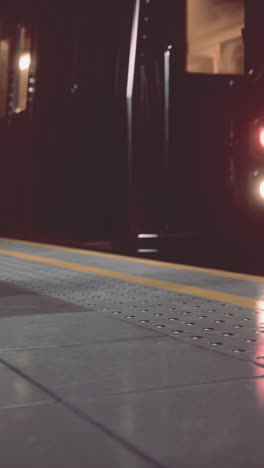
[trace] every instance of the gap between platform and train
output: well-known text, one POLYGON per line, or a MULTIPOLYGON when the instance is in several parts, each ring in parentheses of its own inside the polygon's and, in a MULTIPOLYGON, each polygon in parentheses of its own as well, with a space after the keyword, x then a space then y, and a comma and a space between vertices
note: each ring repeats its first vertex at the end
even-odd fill
POLYGON ((124 273, 125 272, 114 271, 102 268, 84 265, 78 263, 65 261, 46 257, 38 256, 10 250, 0 249, 0 255, 18 258, 27 261, 35 262, 40 264, 44 264, 69 270, 82 272, 94 275, 116 279, 127 282, 134 283, 154 288, 173 291, 180 293, 231 304, 255 309, 257 306, 258 300, 253 298, 226 293, 198 287, 195 287, 179 283, 169 282, 161 280, 124 273))

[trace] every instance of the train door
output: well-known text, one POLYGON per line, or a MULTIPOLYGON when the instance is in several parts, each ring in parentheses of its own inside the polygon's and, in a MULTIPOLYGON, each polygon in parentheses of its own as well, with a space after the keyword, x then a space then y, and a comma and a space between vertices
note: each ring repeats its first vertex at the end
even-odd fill
POLYGON ((217 234, 230 231, 233 217, 231 213, 234 208, 238 172, 237 167, 238 161, 234 159, 233 147, 234 133, 239 126, 245 105, 245 96, 243 90, 245 85, 244 70, 244 47, 242 33, 244 26, 244 0, 219 1, 215 0, 186 0, 186 36, 187 40, 186 71, 176 79, 175 91, 172 98, 173 102, 172 152, 171 157, 169 211, 170 215, 169 224, 171 231, 196 234, 217 234))
POLYGON ((242 163, 242 155, 236 151, 236 138, 243 125, 243 117, 245 109, 245 102, 243 98, 245 87, 245 78, 230 74, 220 75, 198 74, 184 74, 181 78, 181 96, 175 91, 173 106, 172 131, 172 149, 170 157, 170 171, 168 175, 170 191, 169 195, 169 231, 176 233, 188 233, 194 235, 218 235, 230 233, 235 226, 236 209, 238 205, 237 194, 238 185, 240 180, 240 167, 242 163))
MULTIPOLYGON (((163 4, 157 0, 135 1, 135 18, 137 2, 139 4, 137 30, 137 52, 135 62, 132 133, 132 150, 130 154, 130 169, 131 195, 129 232, 146 239, 148 233, 159 238, 163 236, 207 234, 219 232, 228 225, 228 219, 232 221, 231 206, 235 203, 238 161, 234 159, 231 148, 235 127, 239 126, 245 103, 244 48, 242 33, 244 26, 244 1, 190 0, 175 2, 169 0, 163 4)), ((131 45, 133 37, 132 24, 131 45)))

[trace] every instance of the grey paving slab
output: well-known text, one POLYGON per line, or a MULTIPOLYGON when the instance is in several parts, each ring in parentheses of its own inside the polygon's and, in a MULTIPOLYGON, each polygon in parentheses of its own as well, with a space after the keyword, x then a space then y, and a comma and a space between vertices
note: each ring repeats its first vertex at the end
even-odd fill
POLYGON ((8 296, 15 296, 20 295, 29 294, 29 291, 32 295, 32 292, 24 288, 17 287, 6 282, 2 281, 0 281, 0 298, 8 296))
POLYGON ((0 334, 0 350, 17 347, 40 347, 52 345, 71 345, 83 343, 90 343, 90 344, 120 340, 138 339, 158 335, 155 331, 150 330, 119 320, 115 320, 111 317, 105 316, 105 312, 100 313, 92 312, 73 312, 75 313, 44 315, 32 315, 17 317, 5 317, 1 318, 0 334))
MULTIPOLYGON (((15 287, 30 287, 35 294, 46 294, 49 300, 57 299, 61 311, 71 311, 70 303, 84 310, 94 311, 105 316, 114 317, 144 328, 143 334, 149 331, 185 338, 200 345, 208 332, 213 332, 217 334, 235 333, 236 337, 235 347, 230 350, 228 346, 216 345, 218 352, 229 353, 240 359, 251 360, 259 363, 262 355, 258 348, 251 346, 251 352, 232 352, 233 349, 243 349, 244 342, 238 338, 238 332, 244 332, 246 337, 264 328, 263 307, 263 300, 259 301, 258 306, 255 310, 188 295, 133 284, 112 279, 98 278, 84 273, 69 271, 44 265, 32 270, 31 266, 14 258, 14 264, 7 262, 5 273, 13 283, 15 287)), ((56 332, 47 333, 40 336, 37 327, 33 330, 31 323, 29 329, 34 340, 25 341, 21 340, 16 346, 31 346, 44 345, 83 343, 91 339, 91 335, 87 335, 87 325, 82 329, 78 325, 77 321, 73 320, 72 329, 63 328, 59 330, 55 323, 48 330, 55 327, 56 332)), ((105 324, 97 316, 98 328, 93 328, 95 337, 100 341, 105 324)), ((14 298, 3 298, 17 306, 13 313, 17 315, 22 307, 23 301, 16 302, 14 298)), ((43 310, 41 303, 35 307, 35 311, 43 310)), ((48 313, 54 311, 53 307, 47 307, 48 313)), ((118 340, 118 331, 112 335, 118 340)), ((208 343, 206 347, 216 346, 208 343)), ((105 334, 103 340, 109 339, 105 334)), ((113 323, 112 328, 116 327, 113 323)), ((36 296, 36 305, 38 300, 36 296)))
MULTIPOLYGON (((223 380, 254 377, 256 373, 256 365, 240 361, 188 343, 166 337, 155 338, 97 344, 68 348, 42 348, 33 350, 15 351, 7 351, 1 354, 7 362, 65 399, 73 401, 85 398, 93 399, 104 396, 153 389, 191 385, 223 380)), ((264 376, 264 370, 260 369, 264 376)))
POLYGON ((264 327, 264 322, 261 315, 254 313, 254 311, 240 311, 234 312, 231 308, 226 310, 209 309, 207 308, 194 309, 191 307, 152 307, 151 305, 144 307, 136 307, 120 306, 116 307, 116 312, 119 312, 119 317, 123 319, 129 319, 130 322, 147 325, 152 328, 158 327, 169 330, 179 327, 185 331, 193 333, 193 331, 202 330, 209 327, 210 329, 215 331, 235 328, 247 329, 264 327))
POLYGON ((232 278, 226 278, 223 276, 216 276, 209 274, 199 273, 181 270, 161 268, 149 267, 148 271, 145 271, 138 265, 136 274, 168 282, 173 282, 201 288, 210 289, 216 291, 233 294, 255 298, 256 297, 263 297, 263 283, 232 278))
POLYGON ((41 255, 41 252, 47 251, 47 248, 43 246, 35 244, 29 244, 21 242, 16 242, 16 240, 14 239, 0 238, 0 244, 2 249, 15 250, 13 251, 21 252, 25 252, 29 253, 32 251, 36 256, 38 251, 41 255))
POLYGON ((144 452, 141 456, 133 451, 133 447, 128 448, 112 435, 107 435, 101 430, 57 404, 51 404, 44 407, 31 407, 14 409, 1 413, 0 438, 0 463, 3 468, 56 468, 60 467, 69 468, 77 467, 82 468, 92 467, 99 468, 155 468, 159 465, 144 458, 144 452))
POLYGON ((78 417, 62 406, 51 404, 48 394, 4 366, 0 368, 0 380, 4 383, 0 389, 0 408, 3 422, 0 431, 0 462, 2 466, 43 466, 154 467, 156 459, 163 467, 262 467, 262 443, 264 400, 264 315, 264 292, 262 284, 146 265, 49 249, 0 241, 0 247, 139 275, 253 297, 259 300, 256 310, 244 308, 192 296, 30 262, 1 255, 0 284, 0 359, 64 399, 63 405, 72 405, 81 412, 78 417), (100 429, 89 423, 91 417, 104 427, 100 429), (28 405, 18 409, 15 405, 28 405))
POLYGON ((139 392, 134 394, 113 396, 97 401, 77 402, 76 406, 144 451, 168 468, 182 467, 187 468, 212 468, 260 468, 263 464, 264 399, 264 379, 257 378, 247 381, 237 381, 214 384, 200 385, 168 390, 157 390, 150 392, 139 392))
POLYGON ((4 279, 17 286, 29 288, 33 291, 87 307, 94 303, 97 308, 104 306, 122 306, 122 302, 124 307, 146 305, 144 306, 156 307, 156 311, 169 305, 181 308, 192 307, 195 312, 195 308, 206 309, 211 305, 220 313, 227 309, 233 310, 235 306, 196 297, 159 289, 155 288, 145 287, 131 283, 107 278, 102 278, 87 274, 44 265, 31 264, 20 259, 7 258, 4 267, 4 279))
POLYGON ((49 402, 53 399, 44 392, 40 390, 24 378, 19 375, 15 372, 4 365, 0 359, 0 383, 1 381, 0 390, 0 411, 9 407, 19 405, 41 404, 49 402))
POLYGON ((241 359, 253 362, 260 366, 264 366, 264 329, 247 329, 246 331, 242 330, 231 329, 216 333, 210 331, 201 333, 189 333, 171 334, 178 337, 179 337, 185 341, 190 342, 195 342, 201 346, 209 349, 213 349, 219 352, 241 359))
POLYGON ((0 279, 18 287, 26 288, 35 292, 67 300, 71 297, 76 302, 76 295, 85 297, 87 299, 97 297, 99 300, 103 294, 104 298, 107 294, 112 295, 112 300, 114 292, 121 295, 121 288, 125 298, 126 288, 133 290, 135 286, 131 283, 126 283, 110 278, 103 278, 99 276, 83 273, 53 266, 40 264, 10 257, 1 257, 0 279))
POLYGON ((136 263, 124 259, 112 258, 98 255, 89 255, 76 251, 64 250, 33 245, 22 244, 1 240, 0 241, 1 248, 5 248, 21 252, 53 258, 66 261, 108 269, 115 271, 121 271, 125 273, 158 279, 163 281, 181 283, 187 285, 210 289, 218 291, 251 297, 253 298, 263 296, 263 291, 264 283, 259 281, 249 281, 210 274, 184 270, 180 268, 172 268, 141 263, 136 263))
POLYGON ((63 300, 59 300, 58 298, 54 298, 41 295, 34 293, 36 294, 30 294, 16 295, 0 297, 0 317, 6 317, 22 315, 54 314, 63 313, 70 313, 83 311, 87 311, 87 307, 84 307, 80 305, 74 304, 69 303, 63 300))
POLYGON ((169 335, 177 334, 188 335, 205 335, 209 332, 222 333, 229 331, 236 333, 240 331, 246 333, 255 330, 261 331, 264 326, 263 313, 259 313, 249 309, 232 307, 224 307, 221 305, 199 306, 190 304, 185 305, 175 304, 171 306, 165 305, 155 307, 150 304, 146 304, 145 307, 138 307, 118 306, 113 314, 123 320, 146 327, 153 330, 158 330, 162 333, 169 335))
MULTIPOLYGON (((249 352, 232 351, 234 349, 243 349, 244 343, 238 336, 239 331, 245 333, 245 338, 256 332, 261 333, 261 328, 264 328, 263 303, 261 294, 255 310, 179 293, 172 292, 107 278, 102 278, 46 265, 40 265, 14 258, 6 258, 4 266, 4 276, 16 287, 30 288, 36 297, 25 296, 20 300, 16 302, 15 298, 5 297, 3 302, 2 313, 7 315, 12 314, 16 315, 25 313, 28 299, 28 313, 51 313, 56 311, 58 306, 58 312, 72 312, 71 304, 81 311, 88 310, 122 320, 145 329, 142 333, 149 331, 156 332, 171 336, 176 336, 199 344, 206 343, 206 333, 211 332, 225 336, 225 333, 234 333, 236 337, 235 348, 228 350, 228 343, 219 345, 207 343, 205 347, 217 346, 218 352, 229 353, 241 359, 259 362, 262 358, 259 348, 248 345, 249 352), (36 293, 40 294, 41 302, 37 298, 36 293), (51 301, 50 306, 46 301, 51 301)), ((38 331, 34 333, 41 346, 66 344, 83 343, 92 339, 91 335, 87 335, 87 324, 82 331, 75 322, 72 326, 72 330, 59 329, 54 322, 57 333, 47 333, 39 336, 38 331)), ((99 341, 105 324, 96 317, 98 325, 94 330, 97 342, 99 341)), ((22 341, 14 346, 27 346, 27 341, 22 341)), ((29 341, 29 345, 37 346, 37 340, 29 341)), ((108 337, 104 335, 103 340, 108 341, 108 337)), ((114 333, 116 340, 119 335, 114 333)))

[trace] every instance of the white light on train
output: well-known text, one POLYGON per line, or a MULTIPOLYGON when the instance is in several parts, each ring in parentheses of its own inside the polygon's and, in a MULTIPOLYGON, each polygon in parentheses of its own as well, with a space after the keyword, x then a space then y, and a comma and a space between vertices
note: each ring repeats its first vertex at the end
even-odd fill
POLYGON ((29 69, 30 64, 31 62, 31 58, 29 53, 24 53, 20 56, 19 61, 19 69, 22 71, 29 69))
POLYGON ((138 236, 136 237, 141 238, 158 238, 158 234, 147 234, 143 233, 145 234, 141 233, 143 234, 138 234, 138 236))
POLYGON ((264 148, 264 128, 261 128, 259 132, 259 141, 262 147, 264 148))
POLYGON ((127 85, 126 94, 127 99, 132 99, 134 83, 135 73, 136 54, 138 37, 139 20, 140 6, 140 0, 136 0, 135 2, 133 20, 131 37, 130 44, 129 60, 128 69, 127 85))
POLYGON ((259 185, 259 192, 260 196, 264 201, 264 180, 262 180, 259 185))

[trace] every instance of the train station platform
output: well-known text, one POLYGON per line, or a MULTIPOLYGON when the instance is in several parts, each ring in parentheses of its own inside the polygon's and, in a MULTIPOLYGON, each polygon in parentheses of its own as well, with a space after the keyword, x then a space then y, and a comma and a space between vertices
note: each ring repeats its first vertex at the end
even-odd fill
POLYGON ((259 468, 263 465, 264 400, 264 277, 194 267, 2 238, 0 242, 0 453, 0 464, 5 468, 78 468, 193 468, 238 468, 242 467, 259 468))

